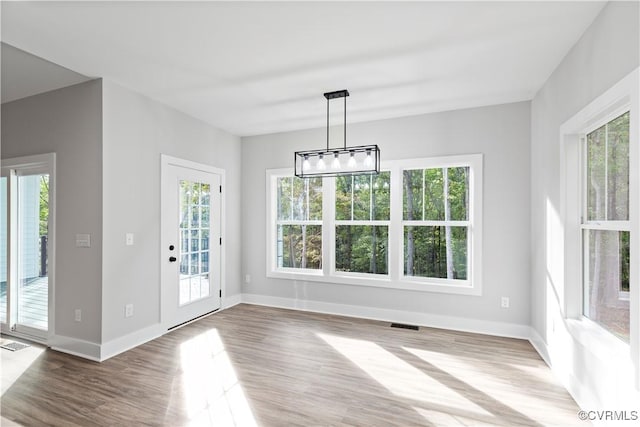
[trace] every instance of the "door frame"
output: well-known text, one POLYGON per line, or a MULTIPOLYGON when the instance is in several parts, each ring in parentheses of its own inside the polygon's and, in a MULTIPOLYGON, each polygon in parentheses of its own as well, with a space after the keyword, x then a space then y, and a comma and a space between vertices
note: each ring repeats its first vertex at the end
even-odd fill
POLYGON ((226 293, 226 246, 225 242, 226 226, 226 211, 225 170, 220 168, 164 154, 161 154, 160 183, 160 264, 160 322, 162 327, 165 332, 168 328, 176 326, 171 324, 165 305, 166 294, 163 287, 166 264, 162 261, 166 258, 165 247, 166 245, 164 233, 164 222, 162 211, 165 201, 170 195, 164 193, 163 189, 166 188, 167 170, 170 166, 176 166, 219 175, 222 189, 220 196, 220 237, 223 242, 220 249, 220 290, 222 294, 220 298, 220 309, 224 308, 224 300, 226 293))
POLYGON ((56 232, 56 153, 51 153, 2 159, 0 163, 3 176, 7 176, 7 323, 0 329, 3 334, 24 338, 41 343, 48 344, 55 335, 55 308, 56 232), (17 259, 15 255, 18 249, 16 236, 18 232, 17 225, 13 220, 17 213, 17 204, 10 201, 15 197, 17 186, 15 170, 22 170, 27 171, 31 169, 46 170, 49 174, 49 201, 48 250, 48 322, 46 335, 40 335, 38 330, 25 326, 21 327, 21 331, 11 330, 14 307, 12 308, 10 298, 15 305, 16 296, 12 296, 9 284, 10 279, 15 291, 17 259))

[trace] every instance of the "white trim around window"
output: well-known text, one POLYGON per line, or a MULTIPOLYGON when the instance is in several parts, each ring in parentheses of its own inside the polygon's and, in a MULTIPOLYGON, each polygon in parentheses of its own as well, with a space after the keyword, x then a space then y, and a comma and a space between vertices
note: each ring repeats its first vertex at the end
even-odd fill
POLYGON ((293 175, 293 169, 271 169, 266 171, 266 258, 266 277, 303 281, 331 283, 466 295, 482 295, 482 196, 483 158, 482 154, 388 161, 381 164, 381 170, 390 172, 390 220, 342 221, 335 221, 335 178, 323 178, 322 257, 322 269, 278 268, 276 264, 277 216, 277 179, 293 175), (403 221, 403 171, 413 169, 448 168, 454 167, 469 167, 468 188, 468 218, 463 221, 403 221), (467 277, 463 280, 405 276, 404 271, 404 225, 447 225, 467 227, 467 277), (336 225, 388 225, 387 261, 388 267, 388 274, 374 274, 336 271, 335 255, 336 225))
POLYGON ((611 88, 594 100, 560 127, 561 167, 561 199, 560 216, 564 224, 564 260, 558 260, 565 273, 559 278, 564 280, 563 285, 559 282, 565 319, 570 335, 591 351, 606 354, 608 358, 615 357, 620 369, 628 369, 623 365, 629 362, 637 388, 640 384, 640 293, 638 287, 640 283, 640 238, 640 171, 639 126, 640 118, 639 91, 640 69, 636 69, 611 88), (630 328, 629 345, 617 338, 598 324, 583 315, 584 288, 583 290, 584 273, 583 233, 584 229, 630 231, 630 292, 620 292, 620 299, 630 301, 630 328), (629 221, 588 221, 584 208, 585 192, 583 165, 585 161, 584 140, 586 135, 627 111, 630 115, 629 154, 629 221))

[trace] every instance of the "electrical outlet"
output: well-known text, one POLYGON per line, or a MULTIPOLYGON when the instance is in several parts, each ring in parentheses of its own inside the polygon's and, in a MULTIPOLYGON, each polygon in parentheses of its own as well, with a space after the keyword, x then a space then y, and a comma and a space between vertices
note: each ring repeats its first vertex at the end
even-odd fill
POLYGON ((81 322, 81 318, 82 312, 81 314, 81 309, 75 309, 75 321, 77 322, 81 322))
POLYGON ((133 304, 127 304, 125 307, 125 317, 131 317, 134 315, 134 311, 133 304))
POLYGON ((249 284, 250 282, 251 284, 251 276, 250 274, 246 274, 245 277, 245 283, 249 284))
POLYGON ((504 308, 509 308, 510 306, 510 301, 509 297, 502 297, 501 300, 501 307, 504 308))
POLYGON ((125 238, 125 242, 127 246, 131 246, 134 245, 134 234, 132 233, 126 233, 125 238))

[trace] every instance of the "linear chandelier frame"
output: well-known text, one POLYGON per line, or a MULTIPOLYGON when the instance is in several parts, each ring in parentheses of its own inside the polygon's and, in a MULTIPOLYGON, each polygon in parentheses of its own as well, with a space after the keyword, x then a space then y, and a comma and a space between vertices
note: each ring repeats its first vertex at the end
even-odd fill
POLYGON ((380 148, 374 144, 370 145, 347 147, 346 142, 346 98, 350 95, 346 89, 337 91, 324 93, 324 96, 327 100, 327 144, 325 149, 298 151, 294 152, 294 175, 301 178, 318 177, 327 177, 376 174, 380 173, 380 148), (330 100, 344 97, 344 117, 343 148, 330 148, 329 138, 330 126, 329 120, 330 116, 330 100))

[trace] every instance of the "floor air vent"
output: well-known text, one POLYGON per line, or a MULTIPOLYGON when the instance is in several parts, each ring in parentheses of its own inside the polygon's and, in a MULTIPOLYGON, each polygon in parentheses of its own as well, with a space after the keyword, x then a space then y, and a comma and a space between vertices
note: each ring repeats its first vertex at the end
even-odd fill
POLYGON ((419 327, 415 325, 402 324, 398 323, 392 323, 390 326, 393 328, 397 328, 413 330, 419 330, 419 327))
POLYGON ((0 344, 0 348, 6 349, 12 351, 17 351, 26 348, 30 347, 29 345, 21 343, 10 341, 11 342, 6 342, 1 345, 0 344))

